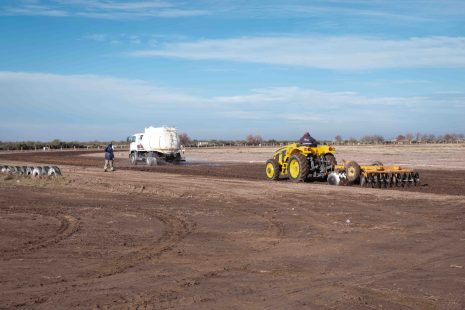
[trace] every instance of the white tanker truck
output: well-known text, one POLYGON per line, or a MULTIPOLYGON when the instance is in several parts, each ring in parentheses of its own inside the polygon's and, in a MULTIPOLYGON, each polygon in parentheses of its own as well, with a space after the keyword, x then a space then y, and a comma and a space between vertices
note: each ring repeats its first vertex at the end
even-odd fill
POLYGON ((135 165, 139 162, 145 162, 148 166, 157 165, 162 160, 169 162, 177 162, 184 161, 184 151, 180 143, 179 136, 175 128, 169 127, 151 127, 145 128, 145 133, 137 133, 128 138, 130 145, 129 159, 131 164, 135 165))

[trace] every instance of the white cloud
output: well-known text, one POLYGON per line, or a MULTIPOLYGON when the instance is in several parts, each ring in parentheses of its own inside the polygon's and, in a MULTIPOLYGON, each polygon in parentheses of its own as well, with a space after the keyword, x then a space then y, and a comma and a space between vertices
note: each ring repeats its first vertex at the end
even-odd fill
POLYGON ((310 89, 304 89, 297 87, 272 87, 274 88, 259 89, 251 90, 249 94, 230 96, 214 97, 215 102, 230 104, 242 104, 253 103, 261 106, 266 105, 268 106, 273 104, 278 106, 282 106, 288 104, 297 105, 310 108, 339 109, 352 107, 357 108, 363 108, 376 106, 380 107, 393 106, 403 107, 412 106, 423 106, 428 100, 428 98, 422 97, 369 97, 361 95, 355 92, 327 92, 310 89))
POLYGON ((80 102, 79 109, 88 108, 93 110, 97 107, 108 108, 115 104, 119 106, 126 105, 141 111, 142 109, 155 108, 168 105, 194 105, 202 103, 202 99, 152 85, 144 81, 138 80, 119 79, 111 77, 92 75, 63 75, 43 73, 11 72, 0 72, 0 89, 5 95, 0 104, 4 105, 8 104, 8 100, 15 101, 20 101, 32 106, 39 108, 45 105, 57 109, 63 109, 68 101, 71 108, 76 102, 80 102))
POLYGON ((311 110, 316 108, 324 110, 332 109, 382 109, 398 107, 403 108, 416 108, 420 109, 426 106, 440 105, 444 106, 456 104, 464 100, 465 96, 462 92, 443 92, 426 96, 394 97, 371 97, 353 92, 328 92, 297 87, 276 87, 256 89, 251 90, 247 93, 230 96, 203 97, 190 95, 181 90, 160 87, 141 80, 120 79, 106 76, 90 75, 64 75, 44 73, 14 72, 0 72, 0 90, 3 95, 0 106, 5 106, 19 102, 39 108, 43 105, 48 105, 56 109, 62 109, 68 101, 71 107, 76 102, 80 102, 80 108, 110 107, 115 104, 131 106, 131 108, 141 110, 166 107, 219 109, 237 113, 239 107, 245 112, 258 110, 275 109, 279 111, 288 106, 292 106, 311 110))
POLYGON ((347 134, 354 134, 354 128, 362 127, 361 134, 373 134, 375 129, 383 128, 384 132, 433 131, 431 126, 442 126, 443 131, 459 131, 463 129, 465 95, 453 92, 412 97, 373 97, 353 92, 332 92, 296 87, 278 87, 257 89, 231 96, 195 96, 178 89, 161 87, 145 81, 125 79, 94 75, 68 75, 22 72, 0 72, 0 110, 9 117, 3 119, 0 128, 0 140, 10 139, 33 138, 35 132, 40 132, 44 138, 48 131, 50 138, 78 135, 80 126, 87 135, 72 139, 92 139, 93 135, 106 137, 123 136, 148 125, 177 125, 190 132, 193 137, 197 133, 212 133, 208 138, 231 137, 231 132, 247 133, 250 128, 263 128, 275 137, 280 136, 280 128, 286 128, 287 132, 299 131, 310 124, 318 128, 319 135, 331 135, 342 126, 347 134), (39 131, 32 128, 43 128, 39 131))
POLYGON ((353 37, 243 37, 239 38, 208 40, 202 40, 187 42, 169 43, 157 49, 135 51, 128 54, 137 57, 169 57, 193 60, 221 60, 291 66, 297 66, 335 70, 363 70, 393 68, 446 68, 465 67, 465 37, 428 37, 394 40, 353 37))
POLYGON ((162 9, 160 10, 138 11, 129 12, 111 11, 80 11, 75 13, 76 16, 91 18, 102 19, 127 19, 142 18, 157 17, 168 18, 187 17, 207 15, 210 13, 205 10, 199 10, 177 9, 162 9))
POLYGON ((271 0, 259 2, 255 1, 228 1, 206 0, 202 1, 150 0, 129 1, 107 0, 51 0, 47 1, 11 0, 12 4, 5 8, 5 12, 9 15, 21 15, 76 16, 105 19, 128 19, 148 17, 162 17, 169 18, 191 16, 213 15, 223 18, 248 18, 255 19, 278 18, 323 17, 330 20, 326 26, 337 25, 341 19, 353 19, 357 22, 363 19, 372 21, 402 23, 407 25, 413 22, 420 22, 424 24, 432 22, 446 21, 452 18, 461 19, 464 6, 463 1, 458 0, 438 1, 429 1, 427 5, 421 0, 403 1, 399 0, 383 1, 334 1, 320 0, 309 1, 301 0, 287 1, 271 0), (39 10, 32 9, 29 5, 42 6, 39 10))
POLYGON ((3 14, 10 15, 17 15, 38 16, 62 17, 70 15, 68 11, 49 6, 44 5, 32 4, 26 4, 28 3, 22 5, 13 7, 6 7, 3 14))
POLYGON ((106 34, 98 33, 94 33, 96 34, 91 34, 83 36, 83 39, 88 40, 94 41, 97 42, 106 42, 109 40, 109 36, 106 34))
POLYGON ((74 16, 101 19, 127 19, 156 17, 167 18, 171 18, 206 15, 210 13, 208 10, 187 8, 184 4, 180 4, 173 1, 113 1, 109 0, 105 1, 93 0, 56 0, 47 2, 43 1, 36 1, 32 2, 23 0, 11 5, 0 6, 0 15, 7 15, 44 16, 57 17, 74 16))
POLYGON ((84 0, 57 0, 55 1, 63 4, 74 5, 78 5, 87 8, 92 8, 108 10, 134 11, 151 9, 160 8, 173 7, 168 1, 134 1, 118 2, 114 1, 84 0))

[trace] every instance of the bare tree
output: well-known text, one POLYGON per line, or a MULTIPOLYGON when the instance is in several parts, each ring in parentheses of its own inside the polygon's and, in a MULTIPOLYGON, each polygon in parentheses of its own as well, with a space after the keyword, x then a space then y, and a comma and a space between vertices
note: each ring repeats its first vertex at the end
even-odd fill
POLYGON ((343 140, 341 136, 342 135, 336 135, 335 138, 335 140, 337 144, 341 144, 343 140))
POLYGON ((384 137, 380 135, 372 135, 370 136, 366 136, 362 137, 361 142, 367 144, 379 144, 384 142, 384 137))
POLYGON ((413 134, 409 133, 408 132, 405 136, 406 140, 410 143, 412 142, 414 138, 413 134))
POLYGON ((406 139, 407 138, 403 135, 401 134, 396 137, 396 142, 399 143, 403 143, 406 139))
POLYGON ((428 139, 429 142, 435 142, 437 139, 435 135, 433 134, 429 134, 427 139, 428 139))
POLYGON ((247 134, 246 140, 247 144, 253 144, 251 145, 259 144, 263 142, 263 138, 259 135, 256 135, 250 134, 248 136, 247 134))
POLYGON ((254 142, 254 138, 253 134, 248 134, 250 135, 247 135, 246 139, 246 143, 249 144, 253 144, 254 142))
POLYGON ((191 140, 187 133, 180 133, 179 136, 180 141, 181 145, 185 145, 183 146, 189 145, 191 144, 191 140))
POLYGON ((356 144, 358 142, 357 139, 356 139, 353 137, 349 137, 348 142, 351 144, 356 144))
POLYGON ((375 135, 372 137, 373 143, 378 144, 380 144, 384 142, 385 140, 383 136, 379 135, 375 135))

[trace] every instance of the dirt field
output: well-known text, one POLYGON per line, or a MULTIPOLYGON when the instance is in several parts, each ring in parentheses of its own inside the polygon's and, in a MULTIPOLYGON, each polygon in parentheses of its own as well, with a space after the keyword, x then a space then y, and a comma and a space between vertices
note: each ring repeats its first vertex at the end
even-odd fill
POLYGON ((191 160, 184 166, 165 165, 157 167, 129 167, 125 155, 117 156, 115 172, 103 173, 101 154, 96 156, 85 152, 43 152, 0 155, 0 163, 35 163, 60 165, 65 176, 54 179, 40 179, 0 176, 0 308, 53 308, 259 309, 463 309, 465 305, 465 167, 465 155, 460 148, 426 150, 427 161, 413 155, 426 153, 410 148, 360 151, 347 149, 345 154, 356 160, 363 151, 365 161, 378 160, 393 163, 394 156, 419 169, 424 187, 400 189, 373 189, 354 187, 334 187, 319 183, 294 184, 286 181, 270 182, 264 180, 262 162, 271 152, 252 150, 192 150, 187 155, 191 160), (436 159, 443 159, 463 169, 445 172, 438 170, 436 159))

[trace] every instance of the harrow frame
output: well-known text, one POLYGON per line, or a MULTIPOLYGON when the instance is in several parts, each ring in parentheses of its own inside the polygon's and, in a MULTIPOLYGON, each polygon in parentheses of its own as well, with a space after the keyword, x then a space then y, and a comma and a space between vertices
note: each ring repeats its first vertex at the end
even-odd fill
POLYGON ((347 163, 343 165, 334 165, 334 172, 337 176, 337 182, 348 184, 358 183, 363 187, 376 187, 380 188, 395 187, 416 186, 420 184, 420 180, 419 173, 410 168, 406 168, 396 165, 383 166, 383 165, 359 165, 354 162, 349 162, 355 164, 358 170, 353 172, 347 163), (352 176, 352 180, 350 180, 350 173, 357 173, 357 176, 352 176))

